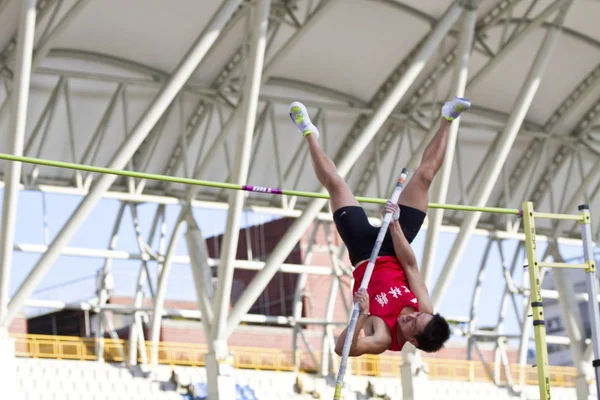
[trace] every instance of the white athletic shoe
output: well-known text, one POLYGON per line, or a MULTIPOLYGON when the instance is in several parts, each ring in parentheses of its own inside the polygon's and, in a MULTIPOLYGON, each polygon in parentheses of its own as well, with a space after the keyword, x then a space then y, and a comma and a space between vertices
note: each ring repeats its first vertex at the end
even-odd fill
POLYGON ((471 103, 468 99, 464 98, 455 97, 453 100, 445 103, 442 109, 442 115, 447 121, 452 121, 460 117, 461 114, 466 111, 471 107, 471 103))
POLYGON ((312 134, 316 135, 317 138, 319 138, 319 133, 317 128, 312 123, 309 116, 308 112, 306 108, 302 103, 298 102, 293 102, 289 107, 289 114, 292 120, 299 130, 305 136, 312 134))

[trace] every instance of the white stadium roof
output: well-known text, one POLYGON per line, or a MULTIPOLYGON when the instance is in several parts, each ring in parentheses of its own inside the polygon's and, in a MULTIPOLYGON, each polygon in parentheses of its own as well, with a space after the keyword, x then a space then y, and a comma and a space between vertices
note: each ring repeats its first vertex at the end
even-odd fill
MULTIPOLYGON (((437 127, 441 104, 455 94, 458 61, 467 59, 466 95, 474 105, 461 119, 446 203, 518 208, 523 201, 533 201, 536 211, 576 214, 579 203, 591 204, 594 238, 600 237, 600 232, 600 127, 600 2, 591 0, 454 0, 272 0, 253 141, 247 184, 305 191, 320 191, 300 136, 288 117, 288 104, 297 99, 306 104, 321 131, 324 148, 339 163, 352 163, 347 182, 358 196, 388 197, 402 167, 413 173, 431 130, 437 127), (465 38, 474 35, 473 46, 465 49, 465 38)), ((25 156, 105 167, 121 163, 123 169, 221 182, 236 182, 237 137, 243 135, 247 104, 242 96, 253 81, 248 71, 255 54, 252 3, 248 1, 72 0, 38 0, 29 100, 26 109, 25 156), (135 131, 136 143, 128 136, 135 131)), ((24 164, 21 182, 27 189, 84 195, 93 192, 63 229, 73 233, 102 196, 137 202, 175 203, 189 198, 188 186, 149 180, 109 179, 65 169, 24 164)), ((0 0, 1 102, 0 127, 11 136, 15 121, 11 104, 19 92, 16 43, 21 1, 0 0)), ((485 214, 475 219, 460 212, 444 212, 443 226, 461 227, 463 234, 474 228, 517 232, 519 217, 485 214)), ((312 218, 321 210, 313 200, 250 193, 245 204, 285 215, 296 215, 310 208, 312 218)), ((68 241, 55 240, 17 294, 17 303, 23 303, 68 241)), ((224 208, 233 193, 219 188, 199 187, 194 199, 224 208)), ((540 220, 537 232, 554 237, 580 238, 578 224, 553 225, 540 220)), ((3 236, 0 249, 12 248, 14 240, 3 236)), ((0 142, 0 153, 13 153, 5 140, 0 142)), ((379 206, 365 205, 373 217, 379 215, 379 206)), ((6 180, 8 163, 1 163, 0 170, 6 180)), ((240 228, 234 221, 227 228, 240 228)))
MULTIPOLYGON (((25 139, 27 156, 105 166, 121 147, 126 134, 139 120, 158 91, 217 11, 220 1, 177 2, 177 6, 159 1, 65 1, 57 10, 53 1, 40 1, 36 29, 36 50, 45 53, 34 60, 25 139)), ((412 61, 412 55, 451 4, 448 0, 419 2, 346 0, 342 1, 274 1, 271 11, 265 81, 259 96, 257 132, 248 183, 314 192, 319 187, 309 164, 293 157, 301 142, 287 116, 287 104, 294 100, 304 101, 315 116, 320 110, 327 152, 339 160, 356 132, 360 115, 368 116, 412 61)), ((569 201, 597 161, 599 151, 597 121, 600 86, 600 33, 596 27, 600 5, 596 1, 577 0, 572 3, 535 97, 486 205, 518 208, 521 201, 533 199, 537 209, 558 212, 563 192, 569 201)), ((475 105, 462 121, 447 202, 469 204, 477 183, 485 174, 476 174, 496 144, 494 140, 506 125, 530 68, 562 2, 510 1, 481 1, 477 11, 476 39, 469 63, 469 82, 465 93, 475 105)), ((247 2, 243 3, 184 87, 134 156, 129 169, 181 177, 209 158, 197 178, 226 182, 234 163, 236 133, 242 129, 239 117, 229 128, 222 145, 208 151, 238 103, 243 86, 238 67, 245 60, 239 51, 248 31, 247 2), (182 168, 180 148, 182 125, 187 130, 188 168, 182 168)), ((385 197, 399 168, 421 157, 415 150, 438 114, 441 102, 448 98, 461 26, 460 17, 355 165, 348 181, 360 195, 385 197), (384 150, 376 153, 375 142, 384 150)), ((10 79, 14 65, 19 2, 8 1, 0 14, 5 80, 10 79)), ((75 172, 43 166, 31 184, 74 185, 75 172)), ((185 187, 148 181, 143 193, 161 194, 182 192, 185 187)), ((222 190, 201 188, 198 199, 227 200, 222 190)), ((254 193, 247 202, 278 205, 278 200, 254 193)), ((592 197, 597 181, 593 173, 582 193, 592 197)), ((118 179, 111 189, 127 190, 126 179, 118 179)), ((9 113, 4 110, 2 124, 7 130, 9 113)), ((25 177, 34 166, 24 166, 25 177)), ((486 216, 482 220, 492 223, 494 217, 486 216)), ((7 152, 3 141, 0 151, 7 152)), ((298 208, 306 201, 299 198, 298 208)))

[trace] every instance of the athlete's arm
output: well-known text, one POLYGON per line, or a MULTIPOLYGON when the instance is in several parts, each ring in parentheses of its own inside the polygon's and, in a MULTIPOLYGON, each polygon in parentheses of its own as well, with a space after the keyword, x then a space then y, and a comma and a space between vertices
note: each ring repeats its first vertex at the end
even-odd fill
MULTIPOLYGON (((396 256, 402 265, 409 284, 410 289, 418 300, 419 304, 419 310, 428 313, 433 314, 433 309, 431 299, 427 288, 423 280, 419 271, 415 255, 403 232, 398 220, 393 220, 390 224, 390 230, 395 250, 396 256)), ((387 204, 384 210, 393 212, 397 206, 392 204, 387 204)))
MULTIPOLYGON (((354 357, 360 356, 364 354, 378 354, 382 353, 387 349, 389 340, 385 335, 383 329, 377 329, 375 325, 371 323, 372 329, 368 329, 372 334, 363 337, 359 337, 360 332, 363 328, 368 319, 369 309, 369 298, 366 291, 359 290, 355 297, 359 304, 359 314, 351 344, 349 356, 354 357)), ((347 327, 338 338, 335 348, 335 354, 342 355, 344 344, 346 339, 347 327)))

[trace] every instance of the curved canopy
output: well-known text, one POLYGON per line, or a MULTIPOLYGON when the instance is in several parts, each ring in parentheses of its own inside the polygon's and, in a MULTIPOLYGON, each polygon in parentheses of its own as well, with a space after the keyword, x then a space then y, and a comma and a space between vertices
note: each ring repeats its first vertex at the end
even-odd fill
MULTIPOLYGON (((176 7, 161 1, 107 1, 88 1, 40 2, 36 28, 36 52, 42 48, 47 55, 34 61, 26 130, 26 156, 106 166, 192 44, 211 20, 222 2, 214 0, 178 2, 176 7)), ((345 0, 341 1, 274 1, 271 10, 265 73, 266 83, 261 89, 254 149, 248 183, 313 191, 319 187, 308 162, 303 161, 300 138, 287 116, 287 104, 295 99, 305 102, 322 129, 327 152, 339 160, 362 115, 368 117, 452 3, 448 1, 345 0)), ((600 3, 576 0, 569 8, 560 35, 524 123, 510 151, 488 205, 518 208, 522 200, 535 199, 537 210, 573 212, 577 210, 561 210, 574 196, 598 206, 596 168, 599 154, 600 32, 596 27, 600 3)), ((550 2, 502 1, 479 1, 474 44, 469 63, 469 82, 465 92, 475 106, 461 121, 455 165, 451 177, 447 202, 469 204, 478 181, 484 178, 481 163, 494 153, 495 139, 506 125, 533 62, 564 1, 550 2)), ((234 163, 236 133, 242 131, 239 118, 224 132, 221 128, 238 105, 243 88, 248 48, 243 46, 251 31, 248 3, 244 2, 188 81, 183 92, 175 99, 133 158, 130 169, 179 176, 191 176, 194 167, 203 166, 197 178, 228 182, 234 163), (221 134, 226 136, 222 144, 211 150, 211 144, 221 134), (181 154, 181 133, 186 130, 185 155, 181 154)), ((460 17, 352 170, 348 181, 359 195, 387 197, 396 174, 414 154, 430 125, 436 124, 441 103, 448 98, 461 26, 460 17)), ((15 58, 14 37, 19 17, 19 2, 5 2, 0 18, 0 47, 5 47, 4 89, 8 89, 15 58)), ((42 167, 29 183, 71 186, 77 182, 73 171, 42 167)), ((178 195, 186 188, 148 181, 142 193, 178 195)), ((202 188, 197 198, 220 201, 226 199, 226 192, 202 188)), ((279 205, 279 200, 251 194, 248 203, 279 205)), ((126 179, 116 180, 113 191, 127 190, 126 179)), ((0 123, 7 130, 9 112, 4 111, 0 123)), ((485 216, 481 223, 494 224, 494 216, 485 216)), ((24 166, 24 176, 29 176, 35 167, 24 166)))

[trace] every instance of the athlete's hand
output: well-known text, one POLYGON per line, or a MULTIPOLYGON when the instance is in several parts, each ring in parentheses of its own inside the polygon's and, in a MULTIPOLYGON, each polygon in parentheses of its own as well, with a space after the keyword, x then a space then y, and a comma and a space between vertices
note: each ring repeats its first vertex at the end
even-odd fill
POLYGON ((384 207, 383 216, 388 213, 392 213, 392 218, 393 222, 398 220, 400 215, 400 211, 398 205, 394 203, 389 200, 387 200, 386 204, 384 207))
POLYGON ((358 302, 360 314, 368 314, 369 312, 369 296, 366 290, 364 289, 359 289, 356 293, 354 299, 355 302, 358 302))

